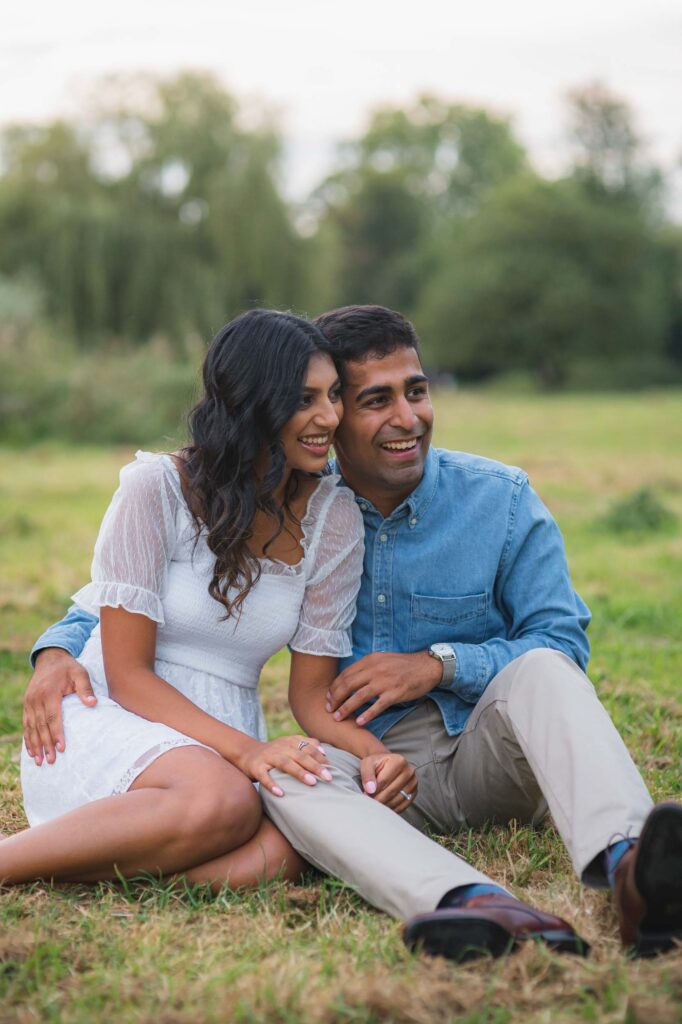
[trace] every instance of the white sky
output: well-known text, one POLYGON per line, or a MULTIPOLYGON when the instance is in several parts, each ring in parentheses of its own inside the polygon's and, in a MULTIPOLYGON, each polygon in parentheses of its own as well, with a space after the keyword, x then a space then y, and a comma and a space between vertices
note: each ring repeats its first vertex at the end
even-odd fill
POLYGON ((170 72, 183 67, 213 69, 239 98, 264 101, 276 110, 288 142, 288 191, 302 198, 327 170, 335 142, 362 131, 369 109, 380 104, 407 101, 424 89, 451 99, 480 103, 513 116, 519 135, 542 170, 550 172, 561 165, 562 94, 570 88, 598 78, 633 104, 639 130, 654 157, 670 170, 682 157, 682 3, 678 0, 573 0, 559 4, 550 0, 468 0, 421 0, 409 4, 396 0, 228 0, 165 1, 121 0, 103 4, 92 0, 26 0, 5 7, 0 35, 0 122, 39 118, 78 109, 78 97, 94 77, 116 70, 170 72))

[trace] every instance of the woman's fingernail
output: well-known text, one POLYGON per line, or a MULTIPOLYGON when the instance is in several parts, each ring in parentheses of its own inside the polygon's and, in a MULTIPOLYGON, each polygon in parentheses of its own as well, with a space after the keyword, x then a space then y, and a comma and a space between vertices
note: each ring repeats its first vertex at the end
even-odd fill
POLYGON ((342 717, 340 712, 338 711, 333 714, 333 716, 334 720, 339 721, 340 721, 342 717))
POLYGON ((284 796, 284 791, 279 787, 273 787, 272 791, 275 796, 282 797, 284 796))
POLYGON ((331 712, 332 710, 332 708, 331 703, 327 702, 325 706, 327 712, 331 712))
POLYGON ((326 756, 326 752, 324 748, 321 746, 317 746, 317 748, 316 749, 322 754, 326 756))
POLYGON ((309 785, 315 785, 317 781, 316 777, 312 774, 307 772, 304 775, 304 781, 309 785))
POLYGON ((375 794, 377 787, 375 781, 370 781, 366 783, 365 789, 367 793, 371 795, 375 794))
POLYGON ((356 719, 357 724, 361 726, 365 724, 365 720, 362 716, 356 719))
POLYGON ((321 772, 322 778, 331 783, 333 777, 331 773, 327 768, 323 768, 321 772))

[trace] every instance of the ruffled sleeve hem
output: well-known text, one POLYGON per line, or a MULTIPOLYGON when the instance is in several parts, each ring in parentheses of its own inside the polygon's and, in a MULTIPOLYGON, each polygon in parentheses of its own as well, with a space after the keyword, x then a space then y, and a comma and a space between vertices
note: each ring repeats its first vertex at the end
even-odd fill
POLYGON ((162 626, 165 622, 162 603, 159 597, 151 591, 132 585, 113 582, 91 582, 72 595, 72 600, 83 609, 97 615, 102 607, 123 607, 127 612, 143 615, 162 626))
POLYGON ((292 650, 317 656, 344 658, 351 655, 352 649, 350 628, 343 630, 326 630, 301 623, 289 645, 292 650))

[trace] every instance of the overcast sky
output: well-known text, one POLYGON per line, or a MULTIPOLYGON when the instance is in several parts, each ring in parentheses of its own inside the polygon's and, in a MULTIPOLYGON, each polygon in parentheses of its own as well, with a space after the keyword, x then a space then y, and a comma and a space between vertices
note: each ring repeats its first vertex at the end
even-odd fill
POLYGON ((147 70, 166 73, 184 67, 213 69, 237 96, 265 101, 279 112, 281 126, 289 141, 288 186, 291 195, 302 196, 325 172, 336 141, 361 131, 372 106, 406 101, 426 89, 448 98, 482 104, 513 116, 519 134, 542 169, 550 172, 561 166, 562 95, 567 89, 598 78, 633 104, 638 127, 653 156, 670 170, 682 155, 682 3, 678 0, 571 0, 571 4, 534 0, 480 0, 461 5, 454 0, 421 0, 408 4, 393 0, 246 0, 238 5, 230 0, 165 0, 164 4, 125 0, 104 4, 86 0, 23 0, 5 8, 0 39, 0 122, 41 118, 77 109, 79 95, 92 79, 107 72, 147 70))

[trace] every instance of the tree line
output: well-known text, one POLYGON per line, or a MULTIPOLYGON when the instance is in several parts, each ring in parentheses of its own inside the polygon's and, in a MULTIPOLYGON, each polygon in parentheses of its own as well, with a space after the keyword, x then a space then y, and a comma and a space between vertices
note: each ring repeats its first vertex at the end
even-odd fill
POLYGON ((268 305, 314 314, 336 305, 372 301, 400 309, 415 320, 430 367, 468 379, 483 379, 498 372, 525 371, 552 388, 583 376, 598 383, 663 383, 682 374, 682 229, 666 220, 664 174, 647 160, 627 104, 598 84, 577 90, 568 98, 566 138, 570 159, 564 175, 550 180, 536 170, 509 120, 487 110, 423 95, 406 107, 375 111, 363 136, 339 148, 336 167, 303 205, 286 201, 281 188, 282 139, 274 122, 254 122, 216 79, 206 74, 184 73, 170 79, 139 78, 102 81, 85 118, 6 127, 0 137, 0 345, 17 347, 31 331, 69 340, 82 352, 136 346, 161 337, 182 358, 193 339, 208 340, 220 325, 244 307, 268 305))

